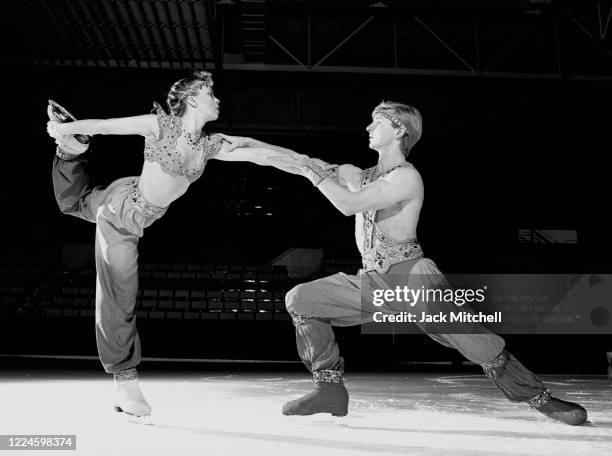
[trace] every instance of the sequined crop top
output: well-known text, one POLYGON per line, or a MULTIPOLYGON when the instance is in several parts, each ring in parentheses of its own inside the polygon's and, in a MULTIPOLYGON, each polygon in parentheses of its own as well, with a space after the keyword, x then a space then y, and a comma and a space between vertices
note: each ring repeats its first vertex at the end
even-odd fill
POLYGON ((190 183, 200 178, 204 170, 207 161, 218 153, 223 142, 222 136, 217 135, 207 135, 204 141, 203 148, 202 161, 194 168, 189 169, 185 166, 184 161, 180 152, 176 147, 177 140, 181 133, 182 126, 180 117, 166 114, 162 107, 157 103, 153 103, 157 114, 159 129, 159 138, 149 137, 145 139, 144 157, 147 161, 159 163, 163 171, 173 177, 185 176, 190 183))

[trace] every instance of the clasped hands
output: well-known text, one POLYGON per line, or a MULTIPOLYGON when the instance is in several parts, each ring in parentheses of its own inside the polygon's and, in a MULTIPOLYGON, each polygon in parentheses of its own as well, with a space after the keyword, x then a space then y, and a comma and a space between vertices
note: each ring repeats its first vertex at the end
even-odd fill
MULTIPOLYGON (((309 178, 312 173, 314 167, 319 174, 329 172, 337 166, 327 163, 322 160, 314 158, 286 149, 287 152, 269 149, 270 154, 266 158, 269 164, 277 168, 290 173, 304 176, 309 178)), ((246 148, 250 147, 268 149, 252 138, 242 137, 231 137, 221 134, 219 135, 229 144, 227 152, 240 148, 246 148)))

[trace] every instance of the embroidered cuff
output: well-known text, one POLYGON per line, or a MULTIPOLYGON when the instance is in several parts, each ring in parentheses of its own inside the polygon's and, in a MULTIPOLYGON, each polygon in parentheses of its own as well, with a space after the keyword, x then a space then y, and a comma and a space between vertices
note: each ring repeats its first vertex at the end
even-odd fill
POLYGON ((114 379, 116 383, 123 383, 131 381, 135 381, 139 379, 138 378, 137 370, 134 368, 130 369, 124 370, 118 372, 114 374, 114 379))
POLYGON ((538 408, 546 404, 552 400, 552 398, 551 394, 548 389, 545 389, 542 391, 537 395, 533 398, 527 401, 530 407, 533 408, 538 408))
POLYGON ((290 315, 292 319, 294 325, 297 326, 306 322, 308 318, 304 316, 299 314, 291 313, 290 315))
POLYGON ((56 155, 61 159, 67 161, 71 161, 75 159, 80 155, 76 154, 73 154, 66 152, 59 147, 57 147, 56 151, 56 155))
POLYGON ((311 159, 309 159, 306 164, 306 170, 305 175, 313 184, 316 187, 324 180, 333 174, 327 171, 322 168, 315 162, 311 159))
POLYGON ((313 372, 313 378, 315 383, 322 382, 334 383, 338 383, 343 384, 343 371, 335 370, 320 370, 313 372))
POLYGON ((508 354, 504 348, 493 360, 481 364, 485 374, 486 375, 491 378, 497 378, 501 375, 501 370, 505 365, 508 361, 508 354))

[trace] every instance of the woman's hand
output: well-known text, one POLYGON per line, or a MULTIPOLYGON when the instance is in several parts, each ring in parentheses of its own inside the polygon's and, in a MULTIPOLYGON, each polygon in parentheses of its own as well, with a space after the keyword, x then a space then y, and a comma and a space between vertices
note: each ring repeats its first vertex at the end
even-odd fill
POLYGON ((230 152, 238 148, 257 147, 254 140, 251 138, 244 137, 230 136, 224 134, 218 133, 219 136, 228 144, 225 148, 225 152, 230 152))

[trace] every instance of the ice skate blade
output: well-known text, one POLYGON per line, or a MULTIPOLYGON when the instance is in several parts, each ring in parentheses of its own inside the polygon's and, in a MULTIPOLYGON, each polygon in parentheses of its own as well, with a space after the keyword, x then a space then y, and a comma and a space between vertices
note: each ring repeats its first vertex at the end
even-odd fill
POLYGON ((321 414, 330 414, 334 417, 344 417, 348 415, 348 412, 341 411, 339 412, 335 412, 327 410, 320 410, 322 411, 317 411, 301 413, 289 413, 284 411, 282 412, 284 416, 311 416, 321 414))
POLYGON ((146 415, 140 416, 135 415, 123 410, 121 407, 116 405, 114 406, 114 410, 119 413, 123 413, 124 417, 129 421, 137 424, 146 425, 152 425, 153 423, 151 419, 150 415, 146 415))
MULTIPOLYGON (((57 122, 62 123, 76 121, 76 119, 70 112, 53 100, 49 99, 48 102, 48 108, 47 112, 50 119, 55 119, 57 122)), ((81 134, 75 134, 74 137, 78 142, 84 145, 88 145, 91 139, 89 136, 81 134)))

